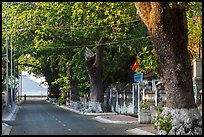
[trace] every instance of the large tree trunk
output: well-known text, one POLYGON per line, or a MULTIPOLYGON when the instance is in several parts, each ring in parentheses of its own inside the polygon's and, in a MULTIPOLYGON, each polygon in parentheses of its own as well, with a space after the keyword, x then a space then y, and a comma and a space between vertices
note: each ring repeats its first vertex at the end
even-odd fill
POLYGON ((49 86, 48 89, 49 92, 48 97, 51 98, 57 98, 55 99, 59 98, 59 92, 60 88, 59 84, 52 84, 52 82, 56 81, 54 80, 58 78, 58 70, 56 70, 53 74, 51 70, 52 69, 46 69, 46 72, 44 72, 44 75, 47 82, 49 86))
POLYGON ((58 84, 52 85, 51 83, 53 82, 48 82, 49 87, 48 88, 49 93, 48 97, 53 98, 57 98, 55 99, 59 98, 59 89, 60 89, 58 84))
POLYGON ((73 70, 71 65, 67 70, 69 83, 70 88, 69 93, 70 91, 70 106, 76 109, 80 109, 79 95, 78 86, 78 82, 77 78, 74 78, 73 74, 73 70))
POLYGON ((70 66, 67 70, 69 83, 71 96, 71 100, 74 101, 79 101, 79 95, 78 86, 78 82, 77 78, 75 78, 73 77, 73 73, 72 66, 70 66))
POLYGON ((159 65, 161 72, 161 78, 167 93, 167 100, 166 104, 165 115, 172 115, 172 128, 169 134, 202 134, 202 118, 199 112, 195 103, 193 92, 192 77, 192 71, 190 59, 190 56, 187 49, 188 38, 187 31, 187 25, 186 12, 184 8, 179 5, 174 5, 170 7, 167 2, 135 2, 135 6, 137 9, 139 15, 144 22, 148 29, 152 38, 153 43, 155 48, 158 59, 159 65))
POLYGON ((101 104, 102 104, 104 97, 103 87, 102 82, 103 64, 103 47, 107 39, 102 37, 99 43, 99 44, 96 49, 96 53, 93 53, 90 49, 86 48, 85 53, 85 63, 87 71, 89 76, 90 82, 90 99, 89 106, 88 110, 85 111, 90 112, 102 112, 101 104))

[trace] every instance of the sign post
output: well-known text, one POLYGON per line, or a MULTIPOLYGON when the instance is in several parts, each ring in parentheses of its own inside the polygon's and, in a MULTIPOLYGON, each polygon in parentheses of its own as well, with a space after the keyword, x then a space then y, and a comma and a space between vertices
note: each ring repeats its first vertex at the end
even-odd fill
POLYGON ((137 73, 139 74, 134 74, 134 82, 139 82, 143 81, 143 73, 137 73))
POLYGON ((143 80, 143 73, 137 73, 139 74, 134 74, 134 82, 137 82, 137 90, 138 98, 137 96, 138 102, 138 111, 137 109, 139 115, 140 107, 139 109, 140 103, 140 82, 144 81, 143 80))

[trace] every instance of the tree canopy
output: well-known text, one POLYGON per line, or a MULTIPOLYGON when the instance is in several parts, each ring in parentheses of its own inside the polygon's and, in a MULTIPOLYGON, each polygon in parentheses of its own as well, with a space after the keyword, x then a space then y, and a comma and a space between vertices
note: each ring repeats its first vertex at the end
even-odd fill
MULTIPOLYGON (((6 40, 5 29, 7 24, 8 28, 9 40, 12 35, 12 41, 15 53, 15 61, 18 62, 19 71, 25 69, 25 67, 29 67, 30 71, 37 75, 45 76, 50 80, 49 84, 59 84, 59 86, 56 90, 69 88, 67 77, 68 77, 67 70, 68 67, 73 66, 73 77, 79 80, 79 90, 82 92, 87 91, 88 93, 90 85, 84 63, 84 52, 86 46, 94 52, 101 37, 109 38, 104 47, 104 74, 103 78, 109 80, 109 84, 124 83, 131 82, 133 80, 131 67, 134 63, 136 56, 139 56, 139 68, 135 71, 138 73, 145 73, 150 70, 153 70, 156 74, 160 73, 158 71, 157 62, 151 41, 148 35, 147 30, 144 24, 136 14, 136 10, 133 3, 129 2, 22 2, 18 3, 8 2, 3 2, 2 13, 2 53, 5 53, 5 38, 6 40), (8 22, 6 22, 6 13, 8 13, 8 22), (8 9, 7 6, 13 4, 8 9)), ((189 31, 189 35, 192 34, 190 40, 192 44, 195 36, 200 35, 200 29, 196 31, 192 29, 192 31, 189 31)), ((192 8, 193 14, 188 18, 191 19, 199 10, 192 8)), ((200 7, 196 3, 194 7, 200 7)), ((201 23, 198 21, 198 27, 201 23)))

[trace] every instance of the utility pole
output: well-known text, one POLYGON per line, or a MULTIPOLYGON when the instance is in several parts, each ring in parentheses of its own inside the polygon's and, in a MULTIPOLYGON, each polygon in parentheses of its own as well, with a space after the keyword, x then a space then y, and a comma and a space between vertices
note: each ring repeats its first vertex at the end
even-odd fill
MULTIPOLYGON (((15 49, 14 52, 14 92, 15 96, 16 97, 16 81, 15 72, 16 74, 15 69, 16 69, 15 66, 15 49)), ((15 97, 14 99, 14 102, 16 102, 16 99, 15 97)))
POLYGON ((20 73, 18 69, 18 104, 20 101, 20 73))
POLYGON ((12 5, 20 3, 21 2, 15 2, 11 4, 6 7, 6 112, 9 112, 9 98, 8 83, 8 25, 7 27, 8 21, 8 10, 12 5))
POLYGON ((9 112, 9 97, 8 94, 9 96, 8 87, 8 31, 7 27, 8 19, 8 10, 9 6, 7 6, 6 11, 6 112, 9 112))
POLYGON ((10 40, 11 47, 11 105, 13 108, 13 78, 12 67, 13 63, 12 62, 13 62, 12 57, 13 56, 12 53, 12 34, 11 37, 11 42, 10 40))

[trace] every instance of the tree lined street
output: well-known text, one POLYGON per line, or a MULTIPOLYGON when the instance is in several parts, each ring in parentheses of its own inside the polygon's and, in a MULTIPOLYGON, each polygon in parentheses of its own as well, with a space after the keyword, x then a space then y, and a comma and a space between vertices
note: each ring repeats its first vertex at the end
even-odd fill
MULTIPOLYGON (((6 108, 6 112, 9 113, 9 107, 13 107, 21 95, 22 91, 22 71, 27 71, 37 77, 45 77, 45 82, 48 87, 48 91, 47 100, 51 100, 59 105, 64 104, 91 113, 103 113, 110 110, 106 109, 104 103, 107 96, 106 92, 113 88, 130 86, 128 93, 134 94, 133 98, 137 100, 130 105, 138 103, 138 109, 135 115, 139 115, 142 108, 139 104, 147 105, 145 109, 152 107, 158 112, 155 117, 151 116, 155 127, 160 135, 197 135, 202 134, 202 114, 198 108, 202 108, 202 100, 200 96, 202 93, 202 76, 200 76, 202 63, 192 63, 202 60, 202 2, 2 2, 2 109, 6 108), (160 106, 157 105, 151 106, 150 99, 145 96, 146 86, 151 85, 150 92, 157 96, 156 87, 150 78, 158 78, 165 94, 165 104, 160 106), (134 76, 141 74, 141 81, 135 81, 134 76), (86 104, 81 105, 83 98, 87 98, 86 104), (144 86, 140 88, 141 82, 144 82, 144 86), (146 84, 143 78, 146 78, 146 84)), ((107 127, 91 119, 91 116, 84 117, 58 108, 49 104, 44 101, 31 100, 23 103, 17 115, 17 119, 10 123, 14 125, 11 134, 128 134, 124 131, 132 125, 116 126, 111 124, 107 127)), ((117 104, 123 95, 117 93, 117 104)), ((124 92, 124 100, 129 97, 125 96, 126 92, 124 92)), ((156 98, 155 102, 161 100, 156 98)))
POLYGON ((123 124, 101 123, 93 119, 93 118, 97 116, 86 116, 75 113, 58 107, 39 98, 40 99, 28 99, 20 105, 20 108, 16 116, 16 120, 14 121, 10 121, 9 124, 13 126, 10 135, 126 135, 131 134, 125 130, 130 129, 135 127, 135 124, 123 124))

